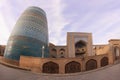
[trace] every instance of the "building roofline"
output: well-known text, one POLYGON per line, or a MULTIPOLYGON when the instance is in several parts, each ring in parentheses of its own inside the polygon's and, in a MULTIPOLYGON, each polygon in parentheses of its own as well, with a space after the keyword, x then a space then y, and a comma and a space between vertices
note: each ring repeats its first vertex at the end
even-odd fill
POLYGON ((81 34, 79 33, 84 34, 93 34, 90 32, 67 32, 68 35, 70 33, 81 34))
POLYGON ((120 39, 110 39, 109 42, 112 41, 120 41, 120 39))

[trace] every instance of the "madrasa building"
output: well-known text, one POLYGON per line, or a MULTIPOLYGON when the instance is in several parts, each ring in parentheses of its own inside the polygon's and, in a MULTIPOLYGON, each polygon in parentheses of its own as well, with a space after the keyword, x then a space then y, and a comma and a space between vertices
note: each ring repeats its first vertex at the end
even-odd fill
POLYGON ((3 61, 10 64, 18 66, 19 68, 28 69, 34 72, 42 73, 57 74, 61 74, 74 73, 83 72, 99 68, 114 64, 119 62, 120 58, 120 39, 113 39, 109 40, 109 43, 104 45, 93 45, 92 38, 92 33, 80 32, 68 32, 67 35, 67 45, 59 46, 52 44, 54 43, 49 43, 48 34, 48 28, 46 14, 41 8, 35 7, 32 6, 32 7, 27 8, 22 14, 15 25, 15 26, 9 38, 7 45, 1 45, 0 47, 0 51, 1 57, 3 54, 3 61))

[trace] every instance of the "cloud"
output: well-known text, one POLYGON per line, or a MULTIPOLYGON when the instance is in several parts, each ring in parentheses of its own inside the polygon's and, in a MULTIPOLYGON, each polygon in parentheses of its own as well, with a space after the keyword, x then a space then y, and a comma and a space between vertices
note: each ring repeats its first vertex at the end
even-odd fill
POLYGON ((63 38, 67 38, 62 36, 64 35, 60 35, 62 34, 62 30, 66 24, 67 25, 69 23, 64 17, 63 13, 62 13, 64 9, 65 5, 64 2, 63 4, 61 0, 55 0, 57 1, 53 2, 54 6, 53 4, 50 12, 48 15, 49 26, 50 36, 50 41, 55 43, 56 44, 61 44, 61 40, 62 42, 63 38))
MULTIPOLYGON (((99 44, 107 43, 107 40, 111 39, 111 38, 120 38, 120 36, 118 36, 118 35, 120 31, 119 30, 120 30, 119 26, 120 26, 119 22, 120 22, 120 10, 119 9, 120 6, 119 5, 120 4, 120 1, 114 1, 114 0, 110 0, 108 1, 108 0, 104 1, 102 0, 102 1, 95 1, 95 0, 91 0, 90 2, 87 2, 87 0, 84 0, 83 2, 80 3, 80 2, 77 2, 77 1, 72 1, 72 3, 74 3, 74 4, 69 5, 69 7, 66 8, 68 9, 73 7, 74 9, 73 12, 71 12, 71 13, 68 11, 69 12, 69 16, 73 16, 73 12, 74 12, 74 14, 76 14, 77 17, 73 17, 72 18, 71 17, 69 19, 72 19, 72 22, 70 23, 70 25, 67 25, 70 26, 70 28, 66 28, 67 29, 67 32, 69 30, 69 31, 76 32, 77 31, 77 32, 90 32, 93 33, 93 41, 94 41, 94 44, 98 44, 99 43, 99 44), (109 34, 106 33, 112 33, 113 34, 113 36, 110 36, 109 34), (76 8, 76 6, 79 7, 80 9, 76 8), (72 6, 72 5, 76 5, 76 6, 72 6), (118 33, 115 33, 115 32, 118 32, 118 33), (79 4, 79 6, 77 6, 79 4), (81 15, 83 15, 81 16, 81 15), (76 9, 76 10, 75 9, 76 9)), ((68 14, 66 11, 66 15, 68 14)), ((68 27, 66 26, 66 27, 68 27)), ((70 2, 69 2, 70 3, 70 2)))
POLYGON ((1 1, 0 6, 0 10, 1 8, 0 15, 0 23, 1 27, 0 28, 1 28, 0 35, 0 44, 6 44, 9 36, 10 35, 10 31, 11 27, 10 28, 11 24, 12 22, 13 24, 13 17, 11 16, 7 16, 7 15, 11 14, 11 7, 9 7, 9 10, 7 6, 6 8, 5 4, 6 2, 9 6, 10 4, 5 0, 1 0, 0 3, 1 1), (12 19, 10 20, 6 18, 8 18, 12 19), (9 13, 10 14, 8 14, 8 13, 9 13))
POLYGON ((2 44, 6 44, 6 42, 9 36, 9 31, 7 27, 5 26, 8 26, 4 24, 6 24, 4 19, 2 15, 0 15, 0 23, 1 27, 0 36, 0 43, 2 44))
POLYGON ((53 43, 58 45, 67 43, 66 42, 66 33, 69 32, 92 32, 93 34, 94 43, 105 43, 108 39, 113 38, 120 38, 119 33, 120 27, 119 29, 120 23, 119 25, 120 19, 120 13, 119 6, 120 2, 119 0, 113 1, 115 0, 102 0, 98 1, 94 0, 88 1, 90 0, 78 0, 80 1, 70 0, 69 2, 66 0, 35 0, 37 1, 32 0, 11 0, 13 1, 7 0, 0 0, 0 10, 1 8, 0 15, 0 24, 2 24, 1 29, 5 32, 0 32, 0 36, 2 36, 0 39, 0 44, 6 44, 7 42, 7 40, 17 20, 25 9, 30 6, 36 6, 40 7, 46 11, 48 23, 49 33, 49 41, 53 43), (24 3, 22 2, 24 1, 24 3))
POLYGON ((49 34, 50 36, 49 41, 54 43, 56 44, 60 44, 61 41, 64 42, 62 38, 59 37, 64 37, 61 34, 62 30, 67 23, 68 23, 65 19, 62 13, 64 9, 65 5, 61 0, 43 0, 39 1, 29 0, 25 0, 23 4, 23 0, 16 0, 18 1, 14 0, 13 1, 5 0, 7 1, 2 0, 1 3, 2 1, 2 6, 1 4, 0 8, 4 8, 4 9, 0 11, 0 16, 4 16, 1 18, 1 22, 0 23, 1 23, 4 25, 0 28, 5 30, 4 31, 4 33, 3 31, 1 35, 5 37, 5 38, 4 40, 1 36, 0 42, 1 40, 0 44, 6 44, 8 39, 8 37, 10 34, 17 20, 20 16, 21 14, 27 7, 32 6, 38 6, 45 10, 45 11, 47 14, 48 23, 49 29, 49 34), (1 42, 4 41, 4 43, 1 42))

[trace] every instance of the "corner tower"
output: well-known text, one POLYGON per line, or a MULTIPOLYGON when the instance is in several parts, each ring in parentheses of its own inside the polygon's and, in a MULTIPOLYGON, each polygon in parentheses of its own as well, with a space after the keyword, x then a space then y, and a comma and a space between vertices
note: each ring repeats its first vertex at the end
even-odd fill
POLYGON ((14 60, 18 60, 20 59, 20 55, 29 56, 40 57, 45 56, 43 57, 47 57, 49 56, 48 49, 48 29, 46 15, 44 11, 40 8, 36 7, 29 7, 29 8, 25 10, 18 20, 12 32, 10 37, 9 38, 5 52, 4 57, 10 59, 14 60))

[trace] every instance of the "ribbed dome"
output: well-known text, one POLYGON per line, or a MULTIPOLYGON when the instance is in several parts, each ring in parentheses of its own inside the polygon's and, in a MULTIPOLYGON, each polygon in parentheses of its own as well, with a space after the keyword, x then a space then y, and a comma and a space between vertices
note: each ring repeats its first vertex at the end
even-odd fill
POLYGON ((48 57, 48 31, 46 15, 44 11, 40 8, 36 7, 29 7, 29 8, 25 10, 18 20, 12 32, 10 37, 9 38, 7 46, 5 52, 4 56, 6 57, 4 58, 11 58, 9 59, 19 60, 21 54, 22 55, 28 56, 41 57, 42 55, 43 50, 42 48, 44 45, 44 57, 48 57))

